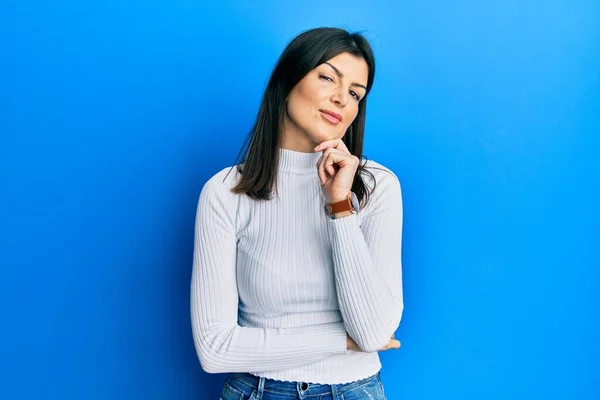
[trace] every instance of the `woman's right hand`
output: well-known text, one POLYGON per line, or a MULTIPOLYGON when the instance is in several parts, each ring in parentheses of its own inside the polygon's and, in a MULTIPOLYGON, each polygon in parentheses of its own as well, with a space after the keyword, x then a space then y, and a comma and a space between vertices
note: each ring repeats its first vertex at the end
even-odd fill
MULTIPOLYGON (((390 349, 396 349, 400 348, 401 344, 398 340, 394 339, 394 335, 393 334, 391 338, 385 347, 377 351, 384 351, 390 349)), ((362 351, 359 347, 349 335, 347 333, 347 349, 349 350, 358 351, 362 351)))

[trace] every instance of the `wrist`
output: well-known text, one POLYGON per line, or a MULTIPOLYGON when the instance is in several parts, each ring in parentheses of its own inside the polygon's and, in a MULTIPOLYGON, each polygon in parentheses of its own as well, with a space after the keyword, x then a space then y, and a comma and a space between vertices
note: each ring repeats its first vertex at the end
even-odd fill
POLYGON ((346 196, 346 197, 338 201, 328 202, 324 207, 325 214, 332 219, 334 219, 348 216, 359 211, 360 207, 358 199, 355 193, 351 191, 349 191, 346 196))
POLYGON ((326 203, 330 204, 346 200, 348 197, 347 193, 346 195, 338 196, 333 197, 329 199, 326 199, 326 203))
POLYGON ((340 212, 331 214, 331 219, 338 219, 346 217, 351 215, 354 214, 352 211, 342 211, 344 212, 340 212))

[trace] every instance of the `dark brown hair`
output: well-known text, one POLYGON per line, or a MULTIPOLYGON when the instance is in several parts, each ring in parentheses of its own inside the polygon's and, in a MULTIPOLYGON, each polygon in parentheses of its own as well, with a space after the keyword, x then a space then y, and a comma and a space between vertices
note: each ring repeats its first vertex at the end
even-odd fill
POLYGON ((352 154, 365 161, 360 164, 355 175, 352 187, 362 205, 366 204, 370 193, 366 184, 361 176, 364 172, 374 178, 373 174, 364 168, 367 159, 362 155, 367 101, 366 97, 373 84, 375 72, 375 61, 371 47, 367 40, 359 33, 351 34, 344 29, 323 27, 308 30, 297 35, 286 47, 276 63, 265 90, 255 123, 245 140, 237 159, 244 153, 243 164, 236 162, 241 178, 232 191, 239 194, 246 194, 252 198, 266 200, 270 199, 274 186, 276 185, 279 161, 278 157, 285 110, 285 100, 292 89, 307 74, 319 65, 340 54, 346 52, 365 61, 368 67, 368 77, 366 93, 359 103, 357 116, 344 135, 343 141, 352 154))

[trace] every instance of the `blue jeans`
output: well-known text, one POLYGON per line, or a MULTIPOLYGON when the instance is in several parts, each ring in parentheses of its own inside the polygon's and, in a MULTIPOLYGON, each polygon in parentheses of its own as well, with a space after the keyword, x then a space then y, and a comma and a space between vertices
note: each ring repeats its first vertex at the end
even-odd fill
POLYGON ((379 372, 373 376, 353 382, 342 384, 318 384, 299 382, 286 382, 259 377, 246 373, 230 373, 226 379, 220 400, 299 400, 303 399, 312 400, 386 400, 379 372))

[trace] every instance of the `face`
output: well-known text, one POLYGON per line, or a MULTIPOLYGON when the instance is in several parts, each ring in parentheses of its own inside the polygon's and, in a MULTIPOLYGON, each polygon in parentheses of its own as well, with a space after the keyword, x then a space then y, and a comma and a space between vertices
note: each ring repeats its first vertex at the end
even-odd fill
POLYGON ((347 53, 341 53, 310 71, 291 91, 287 99, 286 113, 284 117, 283 147, 298 151, 311 152, 314 147, 325 140, 342 138, 348 128, 357 116, 359 103, 365 95, 368 76, 368 67, 365 61, 347 53))

